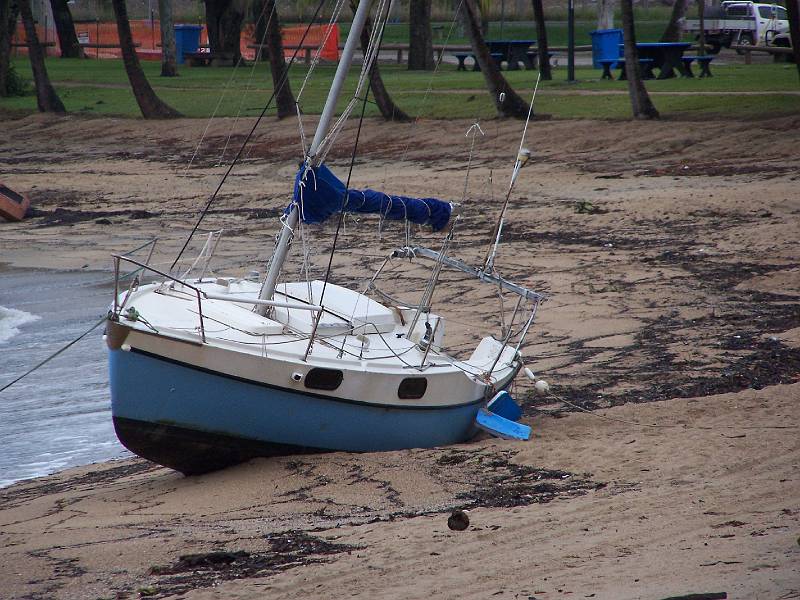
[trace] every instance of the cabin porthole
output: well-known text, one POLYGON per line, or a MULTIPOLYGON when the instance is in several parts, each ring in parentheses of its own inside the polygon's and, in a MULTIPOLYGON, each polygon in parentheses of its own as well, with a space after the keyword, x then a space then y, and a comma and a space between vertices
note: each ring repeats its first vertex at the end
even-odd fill
POLYGON ((401 399, 419 399, 423 397, 427 389, 427 378, 423 377, 410 377, 402 380, 398 389, 398 397, 401 399))
POLYGON ((304 384, 306 388, 330 391, 335 390, 340 386, 343 380, 343 373, 341 370, 322 368, 313 368, 306 373, 304 380, 304 384))

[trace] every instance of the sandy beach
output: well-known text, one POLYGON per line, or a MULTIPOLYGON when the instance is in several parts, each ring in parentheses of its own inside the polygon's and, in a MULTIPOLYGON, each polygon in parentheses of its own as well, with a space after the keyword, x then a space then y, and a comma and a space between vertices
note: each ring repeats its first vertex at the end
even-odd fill
MULTIPOLYGON (((665 119, 657 123, 543 120, 532 124, 528 141, 534 160, 520 175, 497 264, 501 273, 550 294, 525 353, 527 366, 550 382, 552 394, 537 396, 522 377, 513 390, 534 433, 526 444, 482 437, 454 447, 371 454, 329 454, 262 459, 214 473, 188 478, 137 458, 85 466, 0 489, 0 587, 3 598, 579 598, 656 600, 701 593, 751 599, 800 598, 800 164, 800 116, 753 121, 665 119), (469 509, 470 527, 463 531, 448 530, 447 517, 456 508, 469 509)), ((23 224, 0 224, 1 261, 17 268, 108 270, 111 253, 130 250, 157 236, 155 263, 168 268, 252 123, 230 120, 151 123, 129 120, 5 116, 0 149, 2 180, 31 196, 33 212, 23 224)), ((186 252, 193 259, 209 230, 225 229, 212 269, 237 276, 265 267, 301 150, 296 122, 264 124, 186 252)), ((468 121, 396 125, 367 121, 351 184, 403 194, 461 200, 469 154, 468 121)), ((518 122, 487 121, 476 146, 453 256, 479 264, 487 249, 522 129, 518 122)), ((456 355, 499 327, 496 293, 448 271, 433 304, 447 320, 448 346, 456 355)), ((405 241, 402 227, 348 219, 334 262, 334 282, 361 287, 385 255, 405 241)), ((310 227, 307 248, 315 277, 324 274, 334 226, 310 227)), ((356 129, 349 125, 329 163, 345 173, 356 129)), ((388 278, 383 289, 392 294, 408 293, 408 280, 388 278)), ((420 230, 414 239, 435 248, 438 237, 420 230)), ((302 265, 296 248, 286 272, 294 276, 302 265)), ((411 283, 422 281, 423 271, 409 270, 411 283)))

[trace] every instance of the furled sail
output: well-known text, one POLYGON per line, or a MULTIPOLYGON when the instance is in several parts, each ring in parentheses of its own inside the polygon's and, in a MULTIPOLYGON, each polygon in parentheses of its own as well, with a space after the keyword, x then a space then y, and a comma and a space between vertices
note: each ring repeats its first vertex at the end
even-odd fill
POLYGON ((323 163, 317 167, 302 166, 296 176, 292 204, 286 210, 287 214, 295 204, 299 207, 300 218, 307 223, 320 223, 339 212, 380 214, 384 218, 394 220, 407 220, 414 223, 430 225, 436 232, 443 229, 450 219, 452 207, 450 203, 432 198, 412 198, 387 194, 370 189, 360 190, 351 189, 347 190, 345 184, 323 163))

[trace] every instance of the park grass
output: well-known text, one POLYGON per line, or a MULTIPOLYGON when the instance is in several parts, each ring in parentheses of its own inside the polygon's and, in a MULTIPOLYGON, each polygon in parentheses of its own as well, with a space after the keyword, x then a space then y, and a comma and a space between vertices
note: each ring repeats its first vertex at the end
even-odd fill
MULTIPOLYGON (((719 116, 748 118, 800 112, 800 96, 780 93, 799 91, 795 65, 773 64, 740 65, 712 64, 712 79, 676 79, 647 81, 647 87, 662 114, 680 117, 719 116)), ((182 68, 180 78, 159 78, 160 63, 145 61, 142 65, 151 83, 160 97, 188 117, 205 118, 212 116, 252 116, 260 113, 272 91, 271 78, 267 66, 231 68, 182 68)), ((492 118, 496 113, 486 90, 481 73, 456 71, 454 65, 446 64, 433 78, 430 72, 409 72, 403 66, 387 64, 380 65, 386 86, 400 107, 411 115, 432 118, 492 118)), ((85 115, 139 117, 140 113, 131 93, 121 60, 53 59, 46 61, 50 76, 68 111, 85 115)), ((576 82, 566 82, 566 70, 563 65, 554 70, 554 81, 542 82, 536 102, 536 112, 558 118, 586 118, 625 119, 631 115, 626 82, 599 80, 600 71, 588 68, 576 68, 576 82)), ((301 105, 305 114, 315 114, 321 110, 334 69, 334 65, 319 65, 303 95, 301 105)), ((532 91, 536 71, 504 72, 514 88, 527 99, 532 91)), ((23 97, 0 99, 0 109, 32 112, 36 110, 35 97, 31 94, 23 97)), ((292 91, 298 93, 305 73, 305 65, 296 65, 291 76, 292 91)), ((19 73, 28 73, 27 59, 14 59, 19 73)), ((345 95, 354 89, 356 78, 355 73, 348 78, 345 95)), ((369 104, 366 111, 367 116, 377 115, 375 105, 369 104)))
MULTIPOLYGON (((486 39, 537 39, 536 28, 534 21, 508 21, 502 25, 495 21, 490 23, 486 39)), ((434 47, 440 46, 446 42, 453 45, 470 44, 459 24, 451 22, 434 23, 434 47)), ((638 41, 658 41, 666 27, 667 20, 636 20, 637 37, 638 41)), ((409 23, 388 23, 382 40, 386 43, 409 43, 409 23)), ((552 46, 567 46, 567 21, 547 21, 548 44, 552 46)), ((575 45, 591 45, 590 32, 597 29, 596 19, 575 21, 575 45)), ((344 40, 349 30, 349 23, 340 24, 341 36, 344 40)))

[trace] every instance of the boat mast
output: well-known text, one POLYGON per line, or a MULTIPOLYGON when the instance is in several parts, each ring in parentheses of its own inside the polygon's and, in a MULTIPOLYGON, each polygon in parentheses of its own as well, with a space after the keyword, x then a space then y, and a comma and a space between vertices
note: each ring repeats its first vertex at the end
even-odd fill
MULTIPOLYGON (((305 158, 305 164, 313 167, 319 164, 316 159, 319 149, 329 130, 334 116, 336 105, 359 43, 361 34, 371 7, 372 0, 360 0, 338 66, 311 145, 305 158)), ((293 205, 289 213, 282 221, 283 227, 272 258, 269 269, 260 293, 259 298, 263 300, 272 300, 277 281, 288 252, 294 232, 299 220, 299 211, 297 205, 293 205)), ((258 311, 263 317, 266 313, 268 306, 260 306, 258 311)))

